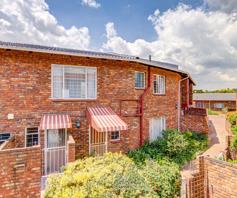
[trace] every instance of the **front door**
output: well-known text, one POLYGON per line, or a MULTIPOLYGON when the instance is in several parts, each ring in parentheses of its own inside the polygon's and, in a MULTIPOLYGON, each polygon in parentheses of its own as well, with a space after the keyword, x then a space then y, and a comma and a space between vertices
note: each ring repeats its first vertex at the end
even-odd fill
POLYGON ((64 166, 65 166, 67 161, 66 158, 66 130, 64 129, 55 129, 51 130, 46 130, 45 152, 45 174, 48 175, 52 173, 60 172, 63 165, 64 166))

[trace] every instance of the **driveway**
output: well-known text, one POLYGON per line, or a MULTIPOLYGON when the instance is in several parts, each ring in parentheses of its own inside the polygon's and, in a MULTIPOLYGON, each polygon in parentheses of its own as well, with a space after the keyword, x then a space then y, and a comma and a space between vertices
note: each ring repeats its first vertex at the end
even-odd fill
POLYGON ((223 115, 210 115, 209 117, 208 115, 209 121, 209 140, 210 144, 209 145, 209 149, 202 154, 206 156, 208 155, 212 158, 214 158, 220 156, 221 153, 227 148, 226 137, 228 134, 225 128, 225 116, 223 115))
MULTIPOLYGON (((226 137, 228 134, 225 128, 225 116, 223 115, 212 115, 208 116, 209 121, 208 126, 209 124, 209 132, 208 136, 209 140, 209 148, 203 153, 200 155, 208 156, 212 158, 215 158, 221 156, 222 152, 227 148, 226 137)), ((197 160, 193 160, 185 165, 181 173, 181 174, 183 178, 186 178, 190 177, 192 173, 196 170, 196 166, 197 160)))

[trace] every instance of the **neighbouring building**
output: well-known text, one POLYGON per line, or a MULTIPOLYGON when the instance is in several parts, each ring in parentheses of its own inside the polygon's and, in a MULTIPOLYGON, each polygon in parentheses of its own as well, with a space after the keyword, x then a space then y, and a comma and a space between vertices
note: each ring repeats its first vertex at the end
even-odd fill
POLYGON ((237 93, 194 93, 193 96, 193 100, 195 107, 200 108, 210 109, 215 110, 221 110, 225 108, 231 111, 235 111, 236 110, 237 102, 237 93))
POLYGON ((151 141, 162 135, 162 131, 167 128, 178 128, 182 130, 191 130, 203 133, 207 133, 206 111, 202 109, 191 108, 192 100, 192 91, 194 83, 189 74, 179 69, 177 65, 143 59, 138 57, 109 53, 85 51, 16 43, 0 42, 0 159, 0 197, 40 197, 41 177, 60 171, 61 167, 78 158, 91 154, 100 155, 106 152, 126 152, 138 148, 147 140, 151 141))

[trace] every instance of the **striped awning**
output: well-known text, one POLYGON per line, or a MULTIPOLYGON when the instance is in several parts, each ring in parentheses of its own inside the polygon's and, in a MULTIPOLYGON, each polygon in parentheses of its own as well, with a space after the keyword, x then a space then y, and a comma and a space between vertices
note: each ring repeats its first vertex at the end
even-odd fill
POLYGON ((128 125, 109 107, 95 107, 91 108, 88 108, 87 111, 87 118, 92 128, 99 132, 106 132, 117 131, 126 130, 128 129, 128 125))
POLYGON ((40 126, 40 130, 51 129, 59 129, 72 128, 72 124, 71 119, 69 115, 61 114, 46 114, 48 115, 43 115, 43 117, 41 119, 40 126))

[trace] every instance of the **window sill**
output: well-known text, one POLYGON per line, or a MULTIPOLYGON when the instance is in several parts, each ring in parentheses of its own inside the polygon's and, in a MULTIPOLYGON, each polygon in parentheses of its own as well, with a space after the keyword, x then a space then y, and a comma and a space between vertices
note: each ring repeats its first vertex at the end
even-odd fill
POLYGON ((166 96, 166 94, 161 94, 153 93, 154 96, 166 96))
POLYGON ((141 88, 137 87, 134 88, 137 90, 144 90, 145 88, 146 87, 141 88))
POLYGON ((121 139, 117 139, 119 140, 110 140, 110 143, 114 144, 122 142, 121 141, 121 139))
POLYGON ((54 98, 50 98, 48 99, 54 102, 88 102, 95 101, 98 99, 62 99, 54 98))

